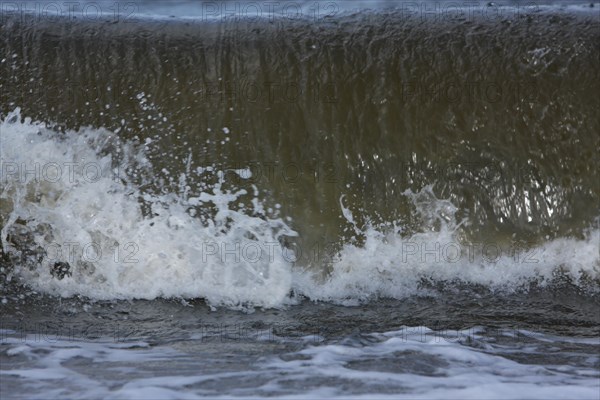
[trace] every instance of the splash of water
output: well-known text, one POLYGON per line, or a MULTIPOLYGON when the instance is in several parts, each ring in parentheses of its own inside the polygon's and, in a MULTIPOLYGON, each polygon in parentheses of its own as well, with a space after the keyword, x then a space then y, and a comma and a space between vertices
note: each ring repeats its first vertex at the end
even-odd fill
MULTIPOLYGON (((291 292, 312 299, 352 304, 378 297, 401 298, 429 293, 440 283, 476 285, 491 289, 512 290, 526 288, 533 283, 542 287, 562 278, 581 286, 600 280, 599 231, 592 228, 585 239, 559 238, 534 246, 517 246, 513 243, 476 243, 463 238, 456 208, 449 200, 438 199, 429 185, 418 192, 405 191, 421 224, 415 232, 395 224, 358 226, 355 212, 340 199, 340 211, 354 230, 353 238, 341 244, 333 259, 319 260, 308 266, 295 265, 294 253, 285 247, 285 237, 298 235, 282 218, 267 211, 256 186, 249 190, 229 184, 226 173, 208 167, 194 172, 188 168, 180 177, 180 193, 155 193, 147 189, 153 176, 152 165, 144 154, 146 146, 121 140, 109 130, 88 128, 60 133, 49 129, 43 124, 22 118, 18 109, 1 122, 2 189, 0 193, 2 228, 0 232, 4 260, 11 265, 9 276, 39 291, 62 296, 80 295, 95 299, 205 298, 210 305, 236 308, 279 307, 292 302, 291 292), (186 182, 194 173, 199 176, 211 175, 211 180, 195 193, 186 182)), ((238 178, 252 176, 245 169, 233 171, 238 178)))
POLYGON ((14 274, 38 290, 62 296, 82 295, 98 299, 177 297, 204 297, 210 304, 234 307, 246 304, 269 307, 282 305, 291 287, 290 264, 277 249, 282 236, 295 234, 281 219, 252 216, 231 206, 244 192, 223 189, 223 178, 210 189, 188 199, 172 194, 159 195, 145 192, 133 183, 149 167, 142 147, 120 142, 110 131, 86 128, 76 132, 56 133, 26 118, 23 123, 17 109, 3 121, 0 130, 2 135, 3 187, 0 196, 7 212, 1 233, 3 252, 18 258, 14 274), (194 218, 194 209, 210 208, 215 210, 211 218, 194 218), (66 264, 69 272, 56 280, 56 267, 66 264), (108 147, 124 156, 118 161, 107 151, 108 147), (38 249, 37 257, 30 259, 31 249, 38 249))

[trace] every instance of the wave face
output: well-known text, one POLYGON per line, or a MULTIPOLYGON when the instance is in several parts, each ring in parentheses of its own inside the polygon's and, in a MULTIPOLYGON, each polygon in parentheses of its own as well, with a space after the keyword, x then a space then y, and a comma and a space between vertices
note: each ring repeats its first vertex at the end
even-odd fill
POLYGON ((375 297, 399 298, 427 293, 449 284, 509 291, 566 282, 597 291, 600 274, 598 223, 600 196, 598 181, 600 62, 597 49, 600 34, 593 16, 555 12, 533 12, 497 18, 441 18, 433 21, 393 11, 342 15, 315 21, 277 19, 273 21, 175 22, 161 20, 81 21, 61 18, 38 20, 29 15, 4 15, 0 33, 0 91, 2 182, 0 217, 5 289, 18 282, 41 291, 65 296, 82 295, 97 299, 177 297, 206 299, 211 305, 274 307, 292 302, 297 295, 349 304, 375 297))

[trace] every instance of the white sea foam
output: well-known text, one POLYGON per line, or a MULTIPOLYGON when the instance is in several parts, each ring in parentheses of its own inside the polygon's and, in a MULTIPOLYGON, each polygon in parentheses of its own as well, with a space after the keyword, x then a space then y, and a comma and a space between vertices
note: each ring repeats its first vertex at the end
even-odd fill
POLYGON ((205 298, 212 304, 235 306, 246 304, 270 307, 282 305, 291 287, 290 263, 284 259, 282 251, 274 251, 282 234, 294 235, 281 219, 260 219, 229 208, 229 204, 245 193, 232 193, 216 185, 212 189, 184 202, 176 196, 154 196, 140 191, 124 171, 133 163, 143 166, 148 165, 142 151, 129 144, 117 144, 115 136, 105 130, 84 129, 79 132, 56 133, 46 129, 44 125, 26 120, 21 124, 19 110, 5 118, 0 127, 3 189, 0 195, 10 213, 0 234, 5 252, 19 252, 7 239, 14 223, 25 221, 27 228, 34 233, 33 242, 26 245, 44 249, 46 253, 42 264, 32 269, 17 266, 16 274, 37 290, 63 296, 82 295, 98 299, 154 298, 165 297, 205 298), (204 222, 190 215, 188 208, 209 203, 217 209, 213 219, 204 222), (61 280, 53 278, 50 272, 54 263, 67 261, 72 267, 72 275, 61 280), (108 144, 126 154, 121 165, 116 165, 112 155, 99 155, 108 144), (140 204, 140 196, 151 206, 150 217, 144 217, 140 204), (257 254, 258 250, 270 250, 267 254, 257 254))
POLYGON ((248 345, 259 345, 259 341, 223 343, 188 339, 185 346, 158 345, 153 347, 143 342, 121 343, 110 339, 80 340, 76 338, 46 341, 33 334, 19 337, 1 331, 0 358, 9 361, 0 373, 1 378, 30 397, 57 398, 73 397, 82 398, 234 398, 375 398, 529 399, 565 399, 569 398, 596 399, 599 391, 597 349, 600 344, 597 340, 581 347, 573 347, 572 338, 522 331, 517 338, 512 332, 495 331, 491 333, 482 328, 454 331, 435 331, 425 327, 404 327, 397 331, 363 334, 361 340, 351 336, 327 343, 304 342, 302 338, 271 338, 277 346, 292 344, 297 350, 272 353, 266 347, 262 357, 244 353, 248 345), (223 355, 235 357, 236 363, 224 362, 223 355))
MULTIPOLYGON (((578 286, 600 279, 600 232, 596 229, 588 232, 586 239, 562 238, 547 241, 543 244, 527 248, 514 244, 499 244, 492 242, 465 242, 460 239, 458 222, 452 222, 455 210, 450 202, 435 198, 429 186, 420 193, 405 193, 415 201, 424 221, 439 222, 439 229, 425 229, 421 232, 404 237, 396 232, 386 234, 370 226, 363 232, 366 238, 363 244, 346 243, 332 264, 332 271, 328 278, 316 284, 314 279, 304 272, 295 274, 294 279, 296 289, 301 293, 310 293, 311 299, 350 304, 376 297, 401 298, 424 293, 423 283, 447 282, 480 285, 493 290, 508 292, 526 289, 532 282, 541 287, 556 283, 556 279, 566 279, 578 286), (423 203, 418 202, 424 197, 429 199, 423 203)), ((351 211, 344 210, 343 215, 353 224, 351 211)))
MULTIPOLYGON (((593 362, 586 368, 573 369, 569 368, 562 371, 565 375, 553 373, 553 366, 521 363, 505 357, 505 353, 538 354, 545 353, 537 341, 545 339, 544 335, 528 332, 532 337, 516 341, 508 346, 497 346, 493 340, 505 335, 502 331, 492 337, 479 328, 455 331, 435 331, 425 327, 406 327, 398 331, 366 335, 371 343, 366 345, 346 339, 339 343, 307 347, 285 360, 273 357, 262 367, 268 371, 279 371, 283 377, 271 383, 270 387, 274 388, 289 384, 288 380, 312 382, 318 379, 331 382, 311 392, 307 397, 319 398, 344 396, 344 389, 340 389, 340 382, 360 382, 369 394, 355 398, 367 398, 380 389, 384 393, 395 393, 394 398, 462 398, 466 399, 507 398, 567 398, 572 397, 593 398, 598 387, 597 372, 593 372, 593 362), (480 344, 474 348, 467 344, 475 342, 480 344)), ((557 345, 568 338, 553 337, 553 343, 557 345)))
MULTIPOLYGON (((364 239, 364 243, 346 242, 333 262, 327 266, 332 272, 324 279, 315 277, 325 266, 315 265, 308 269, 293 265, 293 253, 280 245, 282 237, 297 235, 280 217, 266 217, 258 191, 255 187, 250 208, 239 207, 239 197, 249 195, 245 189, 225 189, 224 174, 213 170, 219 181, 197 193, 191 193, 185 184, 186 174, 181 175, 182 194, 157 195, 142 190, 145 175, 152 177, 151 165, 144 155, 144 147, 122 142, 112 133, 104 129, 85 128, 78 132, 57 133, 27 119, 22 122, 18 109, 0 124, 2 170, 0 199, 4 221, 0 237, 4 251, 21 260, 28 254, 23 248, 44 249, 43 262, 32 265, 17 262, 11 276, 42 292, 65 296, 81 295, 94 299, 152 299, 160 297, 204 298, 212 305, 274 307, 290 304, 290 291, 312 299, 352 304, 375 297, 402 298, 424 292, 423 282, 458 282, 505 290, 525 287, 532 282, 543 286, 561 276, 579 284, 600 279, 599 230, 590 231, 586 239, 558 238, 529 249, 487 248, 487 253, 475 244, 465 245, 460 241, 460 222, 455 220, 456 209, 449 201, 436 199, 430 187, 418 193, 406 193, 414 202, 423 222, 423 231, 407 235, 397 229, 387 233, 373 227, 358 229, 353 214, 340 198, 340 212, 364 239), (55 263, 68 262, 72 275, 59 279, 51 274, 55 263), (23 242, 27 236, 18 236, 19 229, 28 231, 31 244, 23 242), (201 217, 204 207, 215 211, 201 217), (148 208, 144 213, 142 203, 148 208)), ((239 179, 249 174, 235 171, 239 179)))

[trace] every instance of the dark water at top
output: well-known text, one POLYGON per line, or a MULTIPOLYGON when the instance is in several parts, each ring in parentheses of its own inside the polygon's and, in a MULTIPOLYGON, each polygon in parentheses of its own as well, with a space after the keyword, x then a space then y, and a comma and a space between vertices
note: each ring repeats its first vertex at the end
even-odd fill
MULTIPOLYGON (((599 35, 596 14, 531 12, 494 18, 453 15, 430 19, 398 12, 348 14, 315 20, 234 21, 82 21, 75 19, 35 20, 26 16, 5 17, 2 25, 1 106, 3 115, 20 105, 24 115, 70 128, 89 125, 111 129, 122 128, 122 137, 154 140, 151 156, 158 182, 163 167, 173 176, 211 164, 224 170, 251 167, 251 182, 269 193, 270 202, 282 204, 282 214, 293 217, 300 232, 336 240, 347 227, 338 207, 341 195, 362 224, 367 218, 381 223, 407 219, 409 205, 401 193, 432 184, 438 197, 449 198, 472 223, 471 230, 493 238, 514 237, 535 241, 562 235, 580 235, 597 218, 600 192, 596 175, 599 121, 597 116, 600 66, 597 50, 599 35)), ((188 185, 199 185, 188 175, 188 185)), ((179 182, 175 179, 170 190, 176 190, 179 182)))
MULTIPOLYGON (((595 9, 583 3, 503 4, 475 4, 468 8, 439 3, 352 2, 333 14, 252 18, 238 10, 228 16, 200 17, 194 12, 208 8, 211 2, 177 3, 175 10, 187 9, 189 18, 148 18, 148 14, 98 16, 43 12, 38 3, 23 3, 20 9, 3 7, 0 49, 0 113, 4 116, 20 106, 22 115, 68 130, 88 126, 116 131, 121 139, 145 144, 152 168, 151 176, 133 178, 145 193, 175 193, 183 199, 198 193, 217 179, 206 167, 223 172, 230 187, 249 190, 238 201, 249 204, 256 189, 267 208, 290 219, 298 237, 286 240, 306 243, 332 243, 338 247, 350 240, 361 243, 368 225, 382 231, 401 228, 404 234, 437 229, 444 218, 464 222, 460 232, 466 239, 538 245, 560 237, 584 238, 599 215, 600 191, 597 175, 600 122, 597 115, 600 69, 597 46, 600 36, 595 9), (458 210, 431 221, 415 218, 415 203, 405 196, 407 190, 417 193, 429 185, 437 199, 448 199, 458 210), (341 208, 353 213, 350 221, 341 208)), ((6 225, 13 201, 5 199, 0 217, 6 225)), ((142 2, 135 5, 158 10, 162 2, 142 2)), ((210 208, 191 205, 197 215, 211 214, 210 208)))

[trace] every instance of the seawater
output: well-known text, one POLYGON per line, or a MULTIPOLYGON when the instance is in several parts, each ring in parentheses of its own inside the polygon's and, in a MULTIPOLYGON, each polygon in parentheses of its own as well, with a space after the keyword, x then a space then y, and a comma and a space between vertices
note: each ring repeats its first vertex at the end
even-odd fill
MULTIPOLYGON (((113 14, 94 19, 2 8, 0 31, 0 309, 0 379, 2 398, 265 398, 598 398, 600 374, 599 309, 600 256, 597 115, 599 83, 597 9, 586 4, 547 3, 516 10, 515 5, 479 5, 494 14, 450 13, 427 2, 425 13, 384 3, 356 3, 323 16, 290 18, 279 14, 266 18, 198 18, 210 4, 181 3, 168 18, 157 3, 141 3, 149 12, 115 20, 113 14)), ((302 10, 314 10, 314 4, 302 3, 302 10)))

